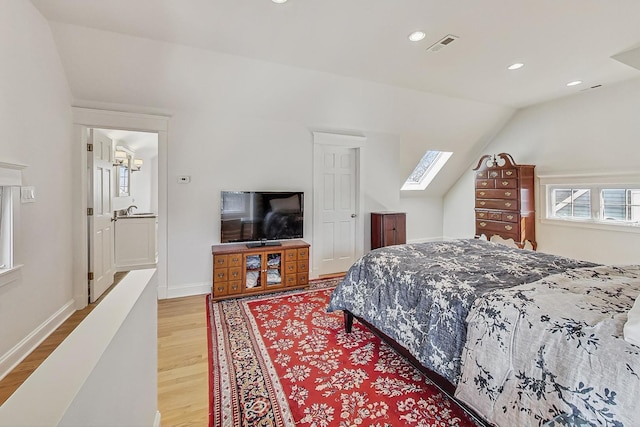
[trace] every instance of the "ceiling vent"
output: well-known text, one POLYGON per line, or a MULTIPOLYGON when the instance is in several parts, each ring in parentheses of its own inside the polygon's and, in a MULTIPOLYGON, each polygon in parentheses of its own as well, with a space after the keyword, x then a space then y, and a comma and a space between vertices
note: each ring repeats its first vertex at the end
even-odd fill
POLYGON ((430 46, 427 50, 433 52, 437 52, 444 48, 448 46, 460 37, 453 35, 449 34, 434 44, 430 46))

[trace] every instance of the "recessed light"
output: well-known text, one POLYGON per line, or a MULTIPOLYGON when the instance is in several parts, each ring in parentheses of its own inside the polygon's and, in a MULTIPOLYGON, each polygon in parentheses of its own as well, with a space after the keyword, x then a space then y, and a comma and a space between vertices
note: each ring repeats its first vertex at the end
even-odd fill
POLYGON ((507 67, 508 70, 516 70, 521 68, 525 65, 522 63, 515 63, 507 67))
POLYGON ((412 33, 408 36, 408 37, 410 41, 414 41, 414 42, 422 40, 426 37, 426 34, 424 32, 420 31, 416 31, 412 33))
POLYGON ((286 2, 288 0, 273 0, 271 1, 277 4, 282 4, 286 2))
POLYGON ((567 83, 567 86, 575 86, 583 83, 583 82, 579 80, 575 80, 577 81, 574 81, 567 83))

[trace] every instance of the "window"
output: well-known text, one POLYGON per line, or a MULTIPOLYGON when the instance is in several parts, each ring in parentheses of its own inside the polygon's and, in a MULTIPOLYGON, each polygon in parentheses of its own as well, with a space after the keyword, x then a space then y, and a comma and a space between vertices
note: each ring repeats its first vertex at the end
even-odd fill
POLYGON ((451 156, 454 153, 448 152, 428 150, 421 159, 411 174, 407 179, 401 189, 402 190, 423 190, 428 186, 451 156))
MULTIPOLYGON (((546 210, 546 219, 568 221, 578 224, 589 225, 599 228, 611 226, 640 227, 640 184, 618 184, 613 182, 621 178, 616 176, 600 175, 602 176, 558 177, 548 178, 540 177, 543 189, 546 188, 546 210), (568 181, 577 181, 579 184, 565 185, 556 182, 564 178, 568 181), (591 180, 597 180, 602 181, 597 183, 587 183, 591 180)), ((638 181, 639 177, 633 176, 632 181, 638 181)))

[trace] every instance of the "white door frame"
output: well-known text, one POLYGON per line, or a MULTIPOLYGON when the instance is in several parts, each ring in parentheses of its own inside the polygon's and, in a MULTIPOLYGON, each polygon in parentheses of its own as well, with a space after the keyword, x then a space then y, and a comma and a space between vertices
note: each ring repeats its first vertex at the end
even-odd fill
POLYGON ((158 256, 157 273, 159 298, 167 298, 167 272, 168 240, 167 203, 168 125, 170 117, 166 116, 152 115, 73 107, 73 134, 72 150, 74 163, 72 188, 73 196, 72 224, 73 240, 73 290, 76 310, 87 306, 88 296, 88 263, 87 200, 88 190, 86 145, 87 141, 87 128, 116 129, 158 133, 158 256))
MULTIPOLYGON (((322 200, 318 191, 322 177, 323 146, 328 145, 338 146, 355 149, 356 163, 356 215, 355 228, 356 232, 355 241, 355 254, 356 258, 364 254, 364 226, 365 222, 364 213, 364 193, 362 189, 364 162, 363 152, 367 138, 362 136, 313 131, 313 137, 314 148, 313 155, 313 163, 314 167, 313 178, 313 240, 314 244, 321 244, 322 234, 322 224, 321 220, 323 207, 322 200)), ((321 251, 314 251, 312 245, 312 277, 317 277, 319 273, 321 251)))

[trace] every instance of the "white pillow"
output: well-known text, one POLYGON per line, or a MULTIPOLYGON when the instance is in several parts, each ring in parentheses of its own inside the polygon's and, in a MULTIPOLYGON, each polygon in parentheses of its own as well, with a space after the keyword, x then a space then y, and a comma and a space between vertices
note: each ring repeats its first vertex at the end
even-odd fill
POLYGON ((628 313, 628 319, 623 328, 623 333, 625 341, 640 347, 640 296, 636 298, 633 306, 628 313))

